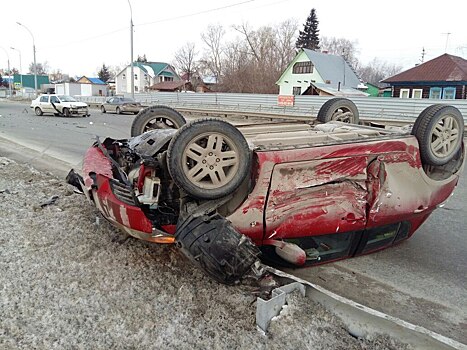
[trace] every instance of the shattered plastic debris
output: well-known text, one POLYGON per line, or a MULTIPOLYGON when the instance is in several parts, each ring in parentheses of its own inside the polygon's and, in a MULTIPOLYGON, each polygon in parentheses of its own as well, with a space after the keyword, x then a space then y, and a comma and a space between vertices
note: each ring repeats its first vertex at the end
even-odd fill
POLYGON ((82 176, 75 172, 74 169, 71 169, 67 175, 66 178, 66 182, 71 185, 75 187, 74 192, 75 190, 75 193, 83 194, 84 193, 82 189, 81 184, 82 182, 84 185, 84 181, 82 177, 82 176))
POLYGON ((43 208, 46 206, 51 205, 56 203, 56 202, 59 198, 59 196, 55 195, 49 198, 49 199, 45 201, 40 203, 40 207, 43 208))

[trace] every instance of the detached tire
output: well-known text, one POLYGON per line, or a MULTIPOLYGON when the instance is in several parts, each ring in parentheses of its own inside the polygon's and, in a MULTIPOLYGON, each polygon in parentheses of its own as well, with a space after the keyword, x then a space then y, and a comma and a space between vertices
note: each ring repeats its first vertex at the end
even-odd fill
POLYGON ((217 215, 196 217, 190 216, 185 220, 177 225, 177 229, 175 233, 175 238, 177 245, 185 256, 186 256, 205 272, 209 276, 221 283, 231 285, 241 280, 243 276, 251 270, 251 266, 257 261, 260 251, 249 238, 241 234, 234 228, 230 222, 218 214, 217 215))
POLYGON ((462 143, 464 127, 464 121, 462 115, 458 109, 452 106, 439 104, 430 106, 421 112, 416 121, 412 129, 412 133, 417 139, 419 143, 420 153, 422 163, 426 165, 441 166, 446 164, 453 159, 460 149, 462 143))
POLYGON ((137 115, 134 120, 131 127, 131 135, 132 137, 140 135, 147 131, 155 129, 178 129, 187 123, 185 119, 178 111, 166 106, 151 106, 141 110, 137 115))
POLYGON ((176 132, 169 145, 167 159, 169 173, 176 184, 190 195, 199 199, 214 199, 223 197, 235 191, 250 172, 251 160, 251 153, 247 141, 237 128, 226 122, 214 119, 201 119, 185 125, 176 132))
POLYGON ((359 114, 358 110, 356 106, 351 100, 343 98, 332 98, 324 103, 320 109, 318 113, 317 120, 324 123, 331 121, 337 121, 354 124, 358 124, 359 120, 359 114))

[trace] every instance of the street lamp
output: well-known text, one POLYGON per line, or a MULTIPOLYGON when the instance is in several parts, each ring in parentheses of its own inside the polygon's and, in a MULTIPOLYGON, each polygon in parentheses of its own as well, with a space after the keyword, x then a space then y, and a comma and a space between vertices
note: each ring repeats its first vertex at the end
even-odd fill
POLYGON ((12 95, 11 81, 11 77, 10 64, 9 56, 7 50, 5 48, 1 47, 5 52, 7 56, 8 68, 8 75, 9 87, 10 99, 12 95))
POLYGON ((31 31, 24 25, 19 22, 16 22, 18 25, 24 27, 30 34, 32 38, 33 42, 33 48, 34 66, 34 74, 35 92, 36 97, 37 95, 37 72, 36 59, 36 55, 35 40, 33 35, 31 31))
POLYGON ((132 13, 132 9, 131 5, 130 0, 128 0, 128 2, 130 9, 130 34, 131 54, 131 95, 134 100, 134 77, 133 58, 133 26, 132 13))
POLYGON ((23 88, 22 71, 21 54, 21 51, 20 50, 13 47, 10 47, 10 49, 17 51, 18 51, 19 55, 20 69, 20 82, 21 90, 20 89, 21 93, 23 88))

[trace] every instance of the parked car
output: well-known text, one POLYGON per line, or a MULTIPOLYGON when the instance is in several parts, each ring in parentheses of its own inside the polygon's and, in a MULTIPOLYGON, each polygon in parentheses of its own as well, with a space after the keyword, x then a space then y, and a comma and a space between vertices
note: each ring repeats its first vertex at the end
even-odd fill
POLYGON ((110 112, 114 112, 118 114, 125 113, 130 113, 137 114, 143 107, 140 103, 131 98, 128 98, 116 96, 115 97, 111 97, 106 100, 100 107, 102 113, 110 112))
MULTIPOLYGON (((182 115, 169 107, 151 106, 133 120, 130 140, 98 140, 86 153, 83 162, 83 176, 76 181, 91 201, 108 221, 134 237, 157 243, 176 243, 189 258, 215 279, 226 284, 234 283, 247 273, 260 256, 263 261, 290 267, 309 266, 365 254, 395 245, 412 236, 431 213, 452 195, 465 162, 465 149, 463 141, 464 124, 461 112, 452 106, 438 104, 426 108, 417 118, 412 128, 369 127, 332 120, 326 123, 316 121, 312 124, 283 123, 247 125, 237 127, 219 119, 202 119, 187 123, 182 115)), ((342 110, 332 98, 323 107, 321 118, 342 116, 342 110)), ((349 103, 346 99, 342 105, 348 110, 349 103)), ((70 172, 69 180, 77 177, 70 172)))
POLYGON ((46 113, 52 114, 58 116, 64 116, 69 117, 74 115, 83 116, 90 116, 88 109, 88 105, 86 103, 77 101, 77 100, 70 96, 65 95, 49 94, 41 95, 31 102, 30 108, 32 108, 37 116, 41 116, 46 113))

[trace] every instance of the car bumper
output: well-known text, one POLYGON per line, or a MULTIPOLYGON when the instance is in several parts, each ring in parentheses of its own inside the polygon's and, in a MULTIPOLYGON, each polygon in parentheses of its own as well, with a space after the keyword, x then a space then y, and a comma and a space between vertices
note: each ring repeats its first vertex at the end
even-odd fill
POLYGON ((141 208, 137 206, 137 200, 134 196, 131 189, 112 177, 112 166, 110 161, 98 147, 91 147, 86 153, 84 158, 83 167, 84 190, 88 198, 99 210, 105 219, 114 225, 130 235, 143 240, 158 243, 174 243, 173 227, 169 226, 164 228, 167 232, 155 228, 143 212, 141 208))

